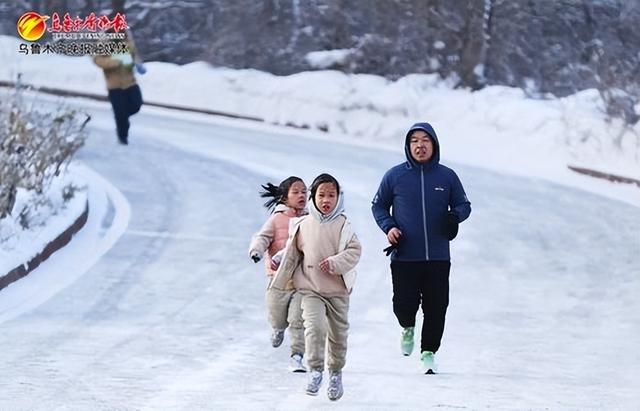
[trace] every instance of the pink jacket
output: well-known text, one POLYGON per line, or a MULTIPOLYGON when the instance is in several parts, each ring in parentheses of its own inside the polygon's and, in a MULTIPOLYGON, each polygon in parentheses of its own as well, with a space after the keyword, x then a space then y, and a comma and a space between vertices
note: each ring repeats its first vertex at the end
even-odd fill
POLYGON ((269 218, 262 227, 252 238, 249 249, 249 255, 256 251, 264 258, 265 264, 265 269, 267 276, 272 277, 276 273, 271 268, 271 257, 284 248, 288 237, 290 219, 306 214, 306 212, 297 214, 295 209, 289 207, 283 204, 278 204, 269 218))

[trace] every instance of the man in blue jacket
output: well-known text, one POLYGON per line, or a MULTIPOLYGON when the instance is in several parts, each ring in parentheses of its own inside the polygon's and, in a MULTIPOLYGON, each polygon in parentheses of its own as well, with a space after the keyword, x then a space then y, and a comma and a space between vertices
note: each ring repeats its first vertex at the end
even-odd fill
POLYGON ((415 318, 421 302, 424 316, 421 337, 421 360, 425 373, 432 374, 436 371, 434 356, 440 346, 449 298, 449 284, 450 260, 449 243, 457 235, 459 223, 467 219, 471 211, 471 207, 459 178, 453 170, 440 164, 440 147, 436 133, 430 123, 416 123, 408 131, 405 141, 405 152, 407 161, 392 168, 384 175, 372 203, 373 216, 381 229, 386 233, 391 246, 387 249, 391 254, 391 267, 393 287, 393 310, 402 328, 401 348, 404 355, 409 356, 413 350, 415 318))

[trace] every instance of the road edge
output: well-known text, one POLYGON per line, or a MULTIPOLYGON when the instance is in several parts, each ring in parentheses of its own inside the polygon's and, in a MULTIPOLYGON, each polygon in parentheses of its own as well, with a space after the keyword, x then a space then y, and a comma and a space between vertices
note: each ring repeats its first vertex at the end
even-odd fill
POLYGON ((89 209, 89 202, 87 197, 85 204, 84 211, 75 219, 71 225, 54 239, 47 244, 37 255, 26 262, 16 267, 0 277, 0 291, 12 283, 26 276, 35 269, 43 262, 48 259, 51 255, 65 246, 71 241, 72 237, 84 227, 88 219, 89 209))

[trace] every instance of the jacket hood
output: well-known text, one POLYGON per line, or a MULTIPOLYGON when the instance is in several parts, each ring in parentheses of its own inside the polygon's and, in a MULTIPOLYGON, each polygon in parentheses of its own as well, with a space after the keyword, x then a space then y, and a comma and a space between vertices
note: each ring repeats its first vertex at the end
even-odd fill
POLYGON ((344 214, 344 193, 341 191, 338 197, 338 200, 336 206, 330 214, 324 215, 318 210, 314 201, 310 201, 311 205, 309 208, 309 214, 321 223, 332 221, 340 215, 344 214))
POLYGON ((276 205, 273 211, 273 214, 281 212, 285 212, 291 209, 287 205, 280 203, 276 205))
POLYGON ((430 136, 433 141, 434 147, 434 151, 432 156, 426 164, 427 167, 431 167, 434 165, 439 164, 440 156, 440 147, 439 143, 438 138, 434 129, 430 124, 425 122, 415 123, 408 131, 405 138, 405 154, 408 161, 411 167, 416 167, 420 165, 411 155, 409 147, 409 138, 412 133, 417 130, 421 130, 425 132, 430 136))

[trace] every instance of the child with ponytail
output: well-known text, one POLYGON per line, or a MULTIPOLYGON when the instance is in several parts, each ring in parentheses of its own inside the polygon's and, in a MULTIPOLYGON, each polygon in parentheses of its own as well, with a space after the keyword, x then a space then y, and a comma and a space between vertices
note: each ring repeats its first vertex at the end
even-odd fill
MULTIPOLYGON (((284 248, 287 240, 290 220, 306 214, 307 189, 302 179, 291 175, 277 186, 270 183, 261 187, 265 190, 259 194, 264 198, 268 198, 264 205, 272 214, 257 233, 253 235, 249 249, 249 257, 256 263, 264 258, 266 274, 271 282, 275 272, 272 267, 272 257, 284 248)), ((271 341, 273 347, 278 347, 283 343, 285 329, 289 328, 291 343, 291 357, 289 370, 293 372, 306 372, 303 362, 305 346, 300 294, 295 291, 292 281, 279 290, 271 288, 267 290, 266 298, 269 323, 273 329, 271 341)))

